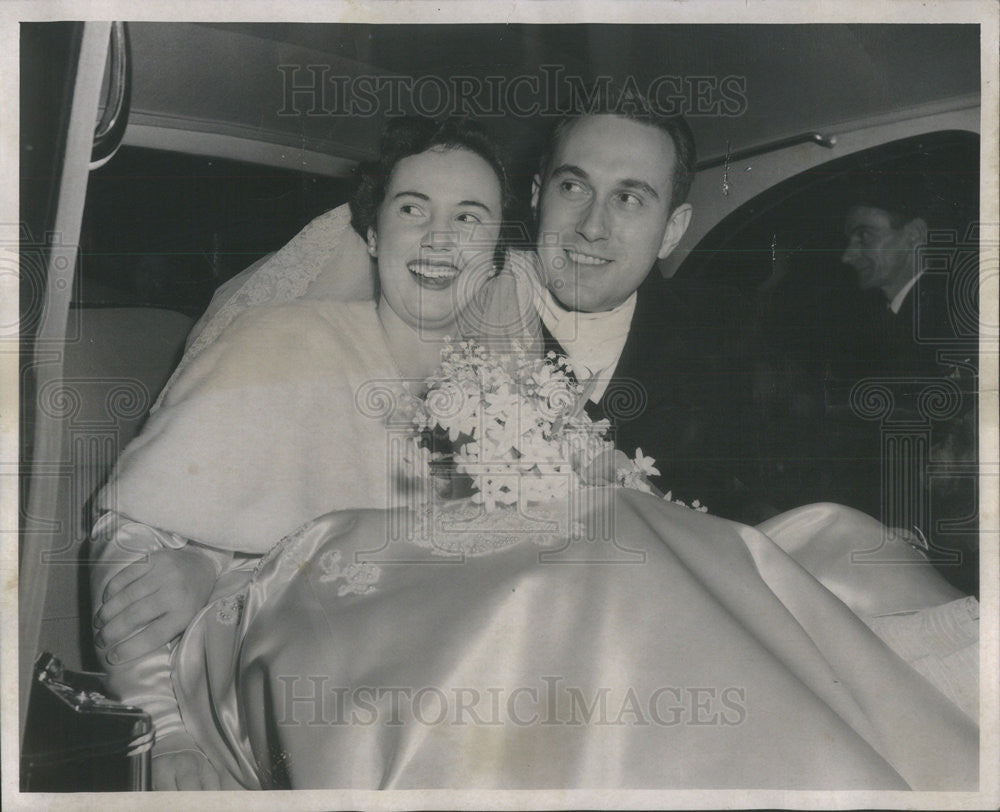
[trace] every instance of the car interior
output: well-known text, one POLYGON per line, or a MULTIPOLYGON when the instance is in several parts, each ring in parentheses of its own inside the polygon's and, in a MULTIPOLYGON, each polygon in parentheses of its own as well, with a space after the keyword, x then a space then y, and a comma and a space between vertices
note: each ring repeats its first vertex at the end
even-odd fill
MULTIPOLYGON (((516 76, 551 64, 588 82, 601 75, 633 76, 643 88, 659 75, 715 78, 716 102, 723 77, 738 77, 733 110, 687 111, 699 147, 699 172, 690 197, 696 215, 681 245, 657 270, 673 284, 712 284, 736 303, 749 390, 740 465, 765 486, 778 510, 814 501, 836 501, 879 515, 881 501, 879 425, 850 411, 851 361, 865 354, 865 319, 880 303, 862 294, 840 257, 845 244, 843 218, 861 173, 917 174, 933 185, 942 202, 933 244, 959 285, 978 285, 979 141, 979 41, 976 26, 864 25, 472 25, 438 26, 257 23, 22 23, 20 286, 21 730, 46 723, 29 714, 27 690, 39 654, 50 651, 71 671, 100 672, 92 641, 86 562, 93 498, 182 355, 187 335, 221 284, 288 241, 316 216, 347 201, 357 162, 373 158, 385 114, 343 115, 334 99, 305 98, 313 79, 306 66, 323 65, 344 76, 516 76), (76 134, 95 127, 113 140, 80 148, 76 134)), ((940 569, 951 582, 978 595, 979 478, 975 465, 941 464, 935 470, 955 487, 949 515, 939 516, 935 543, 948 553, 940 569)), ((543 114, 483 117, 486 125, 509 149, 525 227, 534 227, 528 204, 535 160, 549 123, 543 114)), ((959 325, 969 348, 978 344, 977 323, 959 325)))

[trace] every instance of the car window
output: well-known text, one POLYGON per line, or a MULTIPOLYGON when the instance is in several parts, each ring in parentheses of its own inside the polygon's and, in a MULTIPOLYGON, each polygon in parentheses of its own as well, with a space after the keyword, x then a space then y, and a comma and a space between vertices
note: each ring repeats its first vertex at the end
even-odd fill
MULTIPOLYGON (((753 473, 781 510, 813 501, 839 501, 878 516, 884 506, 880 503, 881 427, 877 421, 862 419, 850 405, 853 384, 875 372, 880 324, 887 319, 887 301, 880 290, 861 291, 855 271, 841 261, 846 244, 845 217, 863 186, 883 181, 916 190, 928 201, 928 238, 921 263, 948 274, 948 296, 969 294, 974 305, 978 300, 978 264, 979 138, 975 133, 951 131, 900 140, 824 164, 781 183, 742 206, 712 229, 678 269, 676 280, 717 286, 739 304, 750 392, 744 457, 757 467, 753 473)), ((945 350, 976 348, 976 321, 950 309, 957 344, 942 345, 945 350)), ((975 482, 969 478, 967 492, 954 501, 956 514, 976 512, 975 482)), ((955 577, 973 582, 975 562, 969 558, 955 577)))
POLYGON ((196 317, 203 311, 216 287, 265 254, 277 250, 315 216, 348 200, 350 181, 230 161, 147 149, 123 147, 108 164, 91 174, 81 235, 80 267, 75 300, 76 305, 152 306, 174 309, 196 317))
POLYGON ((860 292, 853 270, 840 260, 846 246, 845 217, 863 187, 887 183, 906 188, 930 202, 927 217, 931 246, 974 247, 979 195, 979 136, 966 132, 944 132, 897 141, 824 164, 780 184, 744 205, 716 226, 679 269, 678 278, 693 278, 737 290, 742 300, 755 310, 754 324, 758 328, 766 351, 809 367, 826 367, 834 376, 844 372, 869 347, 869 325, 886 305, 879 290, 860 292))

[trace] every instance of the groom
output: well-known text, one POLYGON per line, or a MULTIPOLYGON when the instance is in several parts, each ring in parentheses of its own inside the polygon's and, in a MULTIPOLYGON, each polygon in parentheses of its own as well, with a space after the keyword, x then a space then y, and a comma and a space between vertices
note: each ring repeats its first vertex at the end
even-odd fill
POLYGON ((722 316, 720 300, 686 290, 681 282, 664 280, 654 266, 672 252, 688 227, 693 208, 685 201, 694 175, 695 147, 689 126, 682 120, 635 111, 642 101, 628 109, 609 107, 567 117, 556 125, 533 181, 532 206, 538 221, 537 252, 546 289, 540 310, 547 344, 567 354, 576 372, 596 379, 587 409, 593 419, 609 418, 617 447, 633 457, 637 449, 656 459, 660 488, 691 504, 696 498, 717 515, 753 524, 774 513, 739 480, 742 380, 735 359, 739 340, 732 327, 739 320, 722 316))

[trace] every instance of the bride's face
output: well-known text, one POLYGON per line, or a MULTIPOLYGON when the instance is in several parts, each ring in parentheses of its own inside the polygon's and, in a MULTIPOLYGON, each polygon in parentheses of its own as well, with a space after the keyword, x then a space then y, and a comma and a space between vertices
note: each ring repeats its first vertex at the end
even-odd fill
POLYGON ((501 183, 488 163, 472 151, 462 148, 436 148, 401 159, 395 166, 376 218, 376 228, 369 231, 369 252, 377 258, 382 300, 406 324, 421 330, 448 331, 455 325, 457 312, 467 304, 475 288, 490 275, 501 222, 501 183))

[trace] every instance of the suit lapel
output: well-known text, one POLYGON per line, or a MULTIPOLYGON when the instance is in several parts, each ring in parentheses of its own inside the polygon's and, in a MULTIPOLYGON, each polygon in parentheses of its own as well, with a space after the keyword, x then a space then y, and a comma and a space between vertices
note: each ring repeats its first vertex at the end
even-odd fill
MULTIPOLYGON (((648 386, 649 352, 657 348, 650 346, 644 327, 653 319, 657 319, 659 315, 656 311, 657 294, 661 291, 662 280, 655 267, 637 291, 636 306, 623 350, 612 376, 613 379, 624 380, 629 379, 641 381, 644 386, 648 386)), ((613 394, 615 387, 610 385, 597 405, 597 411, 600 417, 606 417, 606 399, 613 394)))
MULTIPOLYGON (((611 378, 625 378, 636 377, 636 373, 640 368, 641 337, 639 336, 640 330, 636 328, 642 323, 644 303, 648 296, 644 295, 644 291, 642 287, 638 292, 635 310, 623 350, 611 378)), ((603 412, 603 404, 607 391, 601 400, 603 412)))

